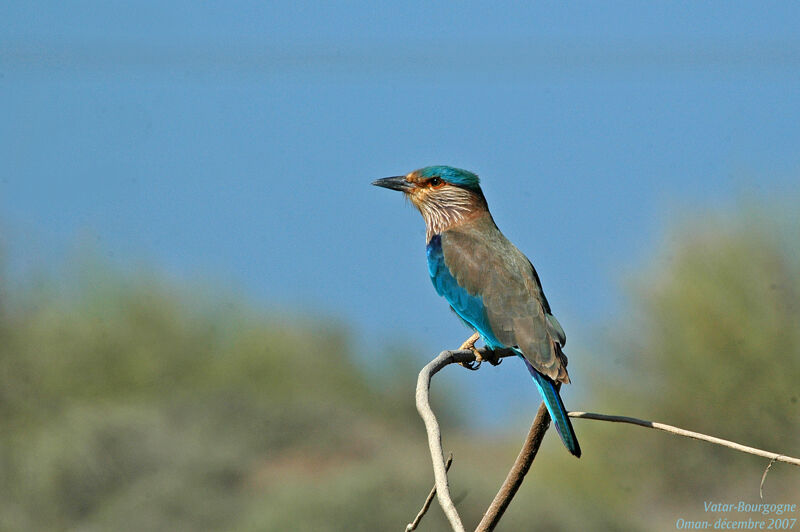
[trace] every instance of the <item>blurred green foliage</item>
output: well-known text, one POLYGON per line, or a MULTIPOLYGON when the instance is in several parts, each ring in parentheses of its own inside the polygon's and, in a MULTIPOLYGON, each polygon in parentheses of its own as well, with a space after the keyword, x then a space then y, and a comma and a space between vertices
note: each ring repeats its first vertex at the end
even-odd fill
MULTIPOLYGON (((782 225, 772 217, 780 218, 780 212, 744 207, 737 215, 721 214, 692 217, 670 231, 656 258, 630 281, 631 303, 619 322, 610 327, 609 351, 602 377, 593 383, 599 410, 659 421, 775 452, 800 457, 800 229, 794 222, 782 225)), ((674 529, 677 518, 704 519, 721 517, 706 513, 702 502, 759 502, 759 482, 769 461, 711 445, 630 426, 593 427, 605 433, 601 446, 611 449, 598 471, 624 494, 618 510, 627 512, 630 528, 674 529)), ((800 503, 800 471, 791 466, 775 464, 766 479, 763 502, 800 503)), ((728 519, 745 519, 751 515, 730 513, 728 519)))
POLYGON ((429 487, 421 429, 413 404, 410 379, 408 390, 382 386, 381 376, 366 376, 357 366, 345 332, 320 320, 266 315, 244 305, 173 286, 149 274, 122 275, 93 266, 63 284, 38 280, 24 288, 4 286, 0 337, 0 530, 283 530, 292 529, 373 530, 408 519, 429 487), (408 467, 399 457, 410 459, 412 452, 419 467, 408 467))
MULTIPOLYGON (((389 353, 386 374, 367 373, 354 356, 345 330, 328 320, 260 312, 237 297, 226 298, 150 274, 110 272, 108 268, 82 265, 78 273, 61 282, 38 278, 20 286, 2 282, 0 306, 0 530, 158 531, 399 530, 414 516, 432 483, 425 433, 413 407, 414 368, 409 353, 389 353)), ((572 364, 593 365, 593 379, 583 384, 587 404, 571 407, 657 420, 787 454, 800 455, 800 241, 770 225, 746 220, 705 218, 674 230, 651 267, 642 268, 634 281, 630 308, 609 329, 615 333, 592 353, 571 352, 572 364)), ((725 449, 635 427, 576 420, 585 457, 577 461, 564 452, 554 435, 549 435, 526 482, 498 530, 672 530, 677 519, 707 519, 702 502, 758 501, 758 484, 767 461, 725 449)), ((450 390, 435 406, 446 421, 445 446, 457 454, 450 481, 466 524, 476 523, 508 470, 524 435, 478 434, 454 414, 460 397, 450 390)), ((765 502, 800 502, 800 474, 793 468, 776 464, 765 485, 765 502)), ((448 530, 435 502, 420 530, 448 530)))

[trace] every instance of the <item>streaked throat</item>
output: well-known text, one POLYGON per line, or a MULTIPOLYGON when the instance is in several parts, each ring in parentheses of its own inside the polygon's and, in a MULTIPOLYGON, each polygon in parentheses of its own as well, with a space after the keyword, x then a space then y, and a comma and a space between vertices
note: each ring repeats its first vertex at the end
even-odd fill
POLYGON ((423 217, 426 225, 426 242, 429 242, 433 235, 439 234, 465 221, 476 217, 487 211, 484 205, 471 195, 457 189, 456 191, 448 194, 444 192, 426 197, 424 201, 415 203, 423 217))

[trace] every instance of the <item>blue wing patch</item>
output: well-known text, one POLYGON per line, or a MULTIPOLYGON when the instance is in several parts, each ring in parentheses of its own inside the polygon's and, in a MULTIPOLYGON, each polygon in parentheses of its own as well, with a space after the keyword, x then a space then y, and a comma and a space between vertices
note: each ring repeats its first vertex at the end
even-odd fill
POLYGON ((433 235, 426 248, 429 273, 436 292, 447 300, 452 308, 460 318, 469 324, 480 333, 486 345, 492 348, 501 348, 505 346, 497 340, 492 332, 481 296, 471 294, 457 283, 446 264, 442 249, 440 235, 433 235))

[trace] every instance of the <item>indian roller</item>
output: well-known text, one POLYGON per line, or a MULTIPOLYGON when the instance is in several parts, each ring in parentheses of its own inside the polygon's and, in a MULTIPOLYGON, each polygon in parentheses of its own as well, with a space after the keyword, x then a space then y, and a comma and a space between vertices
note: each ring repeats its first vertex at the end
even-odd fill
POLYGON ((580 458, 581 452, 575 433, 560 396, 557 383, 570 383, 566 367, 567 359, 562 350, 566 340, 565 332, 552 313, 537 273, 530 261, 500 232, 491 215, 477 175, 468 171, 448 166, 428 166, 405 175, 375 180, 374 185, 402 192, 421 213, 426 225, 427 261, 429 274, 436 292, 447 300, 454 312, 476 333, 461 348, 474 348, 474 342, 480 337, 489 349, 512 348, 523 361, 535 382, 562 441, 570 453, 580 458))

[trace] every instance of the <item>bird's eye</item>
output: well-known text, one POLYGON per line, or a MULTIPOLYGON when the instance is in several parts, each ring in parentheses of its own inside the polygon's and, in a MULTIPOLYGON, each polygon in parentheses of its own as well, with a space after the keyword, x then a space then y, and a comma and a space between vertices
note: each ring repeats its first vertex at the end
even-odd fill
POLYGON ((432 177, 428 182, 430 186, 436 188, 441 186, 445 183, 438 177, 432 177))

